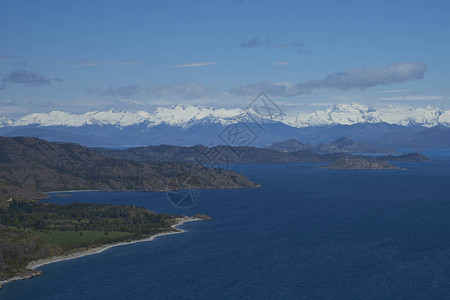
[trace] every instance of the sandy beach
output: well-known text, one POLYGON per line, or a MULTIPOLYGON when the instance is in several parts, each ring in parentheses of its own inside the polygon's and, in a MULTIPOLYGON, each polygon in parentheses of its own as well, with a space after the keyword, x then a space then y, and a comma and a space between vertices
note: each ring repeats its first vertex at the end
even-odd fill
POLYGON ((105 245, 100 247, 93 248, 78 252, 66 255, 47 258, 34 261, 28 264, 27 269, 35 271, 30 274, 22 276, 17 276, 0 282, 0 290, 2 285, 13 281, 27 279, 43 274, 41 271, 36 270, 36 268, 49 264, 67 260, 74 259, 81 257, 100 253, 108 249, 119 246, 132 244, 136 243, 152 241, 156 238, 162 236, 177 234, 185 232, 185 230, 180 229, 176 228, 184 223, 196 221, 201 221, 202 219, 190 217, 184 217, 182 218, 178 218, 176 224, 172 225, 172 228, 176 229, 179 231, 161 233, 151 236, 147 238, 128 242, 123 242, 112 244, 105 245))

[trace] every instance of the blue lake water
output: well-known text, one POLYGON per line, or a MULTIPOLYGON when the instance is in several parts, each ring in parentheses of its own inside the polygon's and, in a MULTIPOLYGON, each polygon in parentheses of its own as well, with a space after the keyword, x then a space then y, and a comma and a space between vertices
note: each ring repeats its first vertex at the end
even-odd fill
POLYGON ((201 200, 195 208, 182 210, 171 206, 164 193, 122 192, 93 192, 73 193, 71 197, 50 199, 54 203, 83 202, 126 204, 143 206, 158 212, 193 215, 198 212, 211 216, 214 220, 184 224, 187 233, 158 238, 154 241, 112 248, 103 253, 40 267, 45 275, 31 279, 7 284, 0 293, 0 299, 262 299, 449 299, 450 291, 450 155, 441 153, 432 157, 437 161, 426 163, 395 163, 408 170, 347 171, 318 169, 314 164, 234 165, 233 169, 264 185, 259 189, 221 190, 203 191, 201 200))

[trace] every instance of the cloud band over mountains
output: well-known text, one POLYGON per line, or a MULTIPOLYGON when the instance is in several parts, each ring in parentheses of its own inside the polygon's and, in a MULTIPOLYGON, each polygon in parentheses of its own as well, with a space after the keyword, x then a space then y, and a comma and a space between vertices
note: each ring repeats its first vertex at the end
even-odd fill
POLYGON ((364 89, 381 85, 389 85, 423 78, 427 70, 427 66, 422 62, 400 62, 380 67, 358 68, 352 69, 346 72, 342 72, 332 73, 322 80, 312 80, 296 84, 288 83, 265 82, 257 84, 244 86, 230 90, 231 93, 243 96, 250 96, 255 95, 261 91, 265 91, 272 96, 289 97, 297 96, 311 93, 315 90, 324 90, 333 89, 346 91, 352 89, 364 89))
POLYGON ((115 87, 111 86, 105 90, 93 88, 87 90, 88 93, 96 94, 103 97, 120 98, 127 98, 140 97, 156 99, 164 99, 168 100, 179 99, 187 100, 192 99, 199 99, 207 97, 214 97, 217 91, 202 84, 196 83, 177 83, 179 84, 147 86, 135 85, 127 85, 115 87))

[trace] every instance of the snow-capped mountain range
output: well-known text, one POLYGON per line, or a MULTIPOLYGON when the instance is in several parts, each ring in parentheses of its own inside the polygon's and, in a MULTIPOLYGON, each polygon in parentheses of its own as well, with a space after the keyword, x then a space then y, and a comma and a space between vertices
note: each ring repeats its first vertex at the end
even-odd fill
POLYGON ((308 113, 299 112, 296 117, 289 117, 280 115, 270 116, 259 114, 253 110, 216 108, 197 106, 184 106, 179 104, 168 108, 160 107, 152 112, 141 111, 135 112, 120 111, 112 109, 108 111, 94 111, 81 114, 73 114, 61 111, 53 111, 49 113, 36 113, 24 116, 15 120, 0 117, 0 127, 36 126, 41 127, 59 126, 74 127, 80 127, 88 125, 110 125, 119 128, 143 124, 148 127, 153 127, 162 124, 185 128, 200 124, 214 124, 227 125, 240 122, 252 122, 257 119, 263 118, 268 121, 279 122, 291 127, 300 128, 315 126, 334 125, 351 125, 363 123, 385 123, 394 125, 409 126, 417 125, 425 127, 433 127, 439 125, 450 127, 450 110, 444 110, 431 106, 423 108, 412 108, 396 107, 373 109, 363 105, 355 104, 349 104, 335 105, 327 109, 308 113))
POLYGON ((407 126, 418 125, 425 127, 433 127, 439 125, 450 127, 450 110, 442 110, 432 106, 428 106, 424 108, 414 108, 394 107, 379 109, 372 109, 366 106, 357 104, 347 105, 335 105, 325 110, 308 113, 298 113, 296 120, 292 126, 299 128, 303 127, 329 125, 352 125, 360 123, 385 123, 395 125, 407 126))
POLYGON ((227 125, 239 121, 251 122, 248 111, 240 109, 208 108, 201 106, 184 106, 179 104, 169 108, 159 107, 154 112, 139 111, 134 113, 112 109, 108 111, 94 111, 81 114, 72 114, 61 111, 53 111, 49 113, 36 113, 24 116, 16 120, 6 120, 0 121, 0 126, 11 126, 9 127, 36 125, 41 126, 58 126, 79 127, 87 125, 112 125, 119 128, 141 124, 145 124, 149 127, 156 126, 162 124, 187 128, 194 124, 207 122, 212 123, 217 123, 223 125, 227 125))

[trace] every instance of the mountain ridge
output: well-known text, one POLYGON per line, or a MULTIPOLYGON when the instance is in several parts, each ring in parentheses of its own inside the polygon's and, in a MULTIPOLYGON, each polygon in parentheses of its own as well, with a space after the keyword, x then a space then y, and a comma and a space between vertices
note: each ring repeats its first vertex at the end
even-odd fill
POLYGON ((0 117, 0 136, 14 137, 19 136, 35 137, 54 142, 72 142, 91 147, 130 147, 167 144, 186 146, 192 146, 197 144, 241 146, 230 139, 223 139, 228 129, 238 126, 252 136, 249 146, 265 147, 284 140, 295 139, 315 147, 321 143, 329 143, 343 137, 348 137, 359 143, 374 145, 387 148, 450 148, 450 112, 431 107, 405 110, 400 115, 392 108, 386 112, 374 110, 364 106, 354 104, 335 106, 327 110, 307 114, 302 113, 293 118, 281 115, 265 116, 251 110, 206 108, 202 106, 188 106, 177 105, 170 108, 157 108, 153 114, 143 111, 135 113, 112 110, 104 112, 98 111, 77 115, 64 112, 54 112, 47 114, 32 114, 16 120, 8 120, 0 117), (309 122, 307 127, 302 120, 306 118, 309 122), (383 117, 376 117, 377 113, 383 117))
POLYGON ((384 155, 375 157, 371 156, 358 155, 354 155, 347 153, 320 153, 310 150, 302 150, 291 152, 283 152, 267 148, 219 146, 209 147, 198 145, 190 147, 168 145, 137 147, 120 150, 116 150, 105 148, 92 148, 105 157, 147 162, 158 161, 165 161, 169 162, 182 161, 216 165, 224 167, 232 163, 317 163, 332 162, 344 158, 358 158, 370 160, 385 161, 429 161, 429 159, 420 153, 412 153, 400 155, 384 155))
POLYGON ((0 198, 18 200, 33 200, 47 197, 45 192, 57 190, 147 191, 161 191, 176 190, 180 187, 174 185, 174 179, 185 182, 194 188, 208 189, 221 188, 259 187, 259 185, 250 181, 247 177, 231 171, 219 170, 184 162, 155 162, 149 163, 109 158, 102 155, 88 148, 76 144, 64 143, 51 143, 43 140, 32 138, 10 138, 0 137, 0 198))
POLYGON ((352 139, 347 137, 343 137, 333 141, 329 144, 321 143, 316 147, 314 147, 307 143, 301 143, 295 139, 291 139, 284 141, 275 143, 265 148, 279 151, 284 152, 293 152, 301 150, 312 150, 321 153, 337 153, 341 152, 348 153, 395 153, 395 151, 391 149, 374 145, 356 142, 352 139))
POLYGON ((298 112, 295 117, 291 117, 279 115, 271 116, 258 113, 251 108, 247 110, 239 108, 216 108, 197 105, 186 106, 178 104, 169 108, 159 107, 152 112, 142 111, 132 112, 113 109, 105 111, 90 111, 83 114, 73 114, 62 111, 52 111, 48 113, 35 113, 23 116, 15 120, 0 117, 0 127, 14 127, 35 125, 44 127, 57 126, 79 127, 90 125, 111 125, 121 128, 135 125, 144 124, 149 127, 153 127, 162 124, 187 128, 195 124, 208 123, 226 125, 242 122, 251 122, 258 118, 262 118, 268 121, 280 122, 291 127, 299 128, 315 126, 334 125, 352 125, 362 123, 385 123, 394 125, 407 126, 419 125, 425 127, 433 127, 439 125, 450 127, 450 110, 443 110, 433 106, 412 108, 396 107, 374 109, 360 104, 345 104, 335 105, 324 110, 317 110, 313 112, 298 112))

